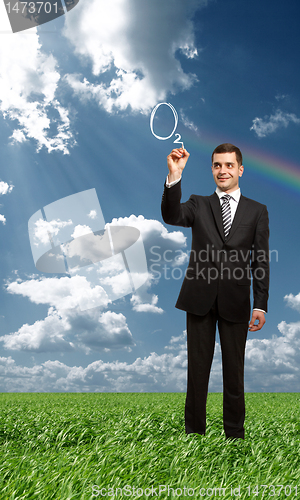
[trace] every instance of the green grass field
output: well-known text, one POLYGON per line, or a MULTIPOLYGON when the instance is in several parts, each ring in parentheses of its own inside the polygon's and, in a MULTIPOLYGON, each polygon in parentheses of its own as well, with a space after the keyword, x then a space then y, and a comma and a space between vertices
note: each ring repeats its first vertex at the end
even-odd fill
POLYGON ((184 430, 184 410, 185 394, 179 393, 108 393, 102 394, 89 393, 37 394, 1 393, 0 398, 1 419, 0 424, 1 454, 0 499, 14 500, 29 499, 73 499, 110 498, 127 498, 266 498, 300 498, 300 395, 296 393, 246 393, 246 437, 244 441, 225 441, 222 424, 222 394, 209 393, 207 412, 207 436, 190 435, 186 437, 184 430))

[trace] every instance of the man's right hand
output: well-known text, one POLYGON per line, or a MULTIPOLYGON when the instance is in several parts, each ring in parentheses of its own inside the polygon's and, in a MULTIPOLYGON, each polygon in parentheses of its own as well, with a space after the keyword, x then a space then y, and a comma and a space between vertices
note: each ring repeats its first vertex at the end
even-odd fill
POLYGON ((181 148, 177 149, 173 149, 171 153, 167 156, 167 162, 169 171, 168 178, 168 182, 170 183, 176 180, 180 179, 183 170, 190 155, 186 149, 181 148))

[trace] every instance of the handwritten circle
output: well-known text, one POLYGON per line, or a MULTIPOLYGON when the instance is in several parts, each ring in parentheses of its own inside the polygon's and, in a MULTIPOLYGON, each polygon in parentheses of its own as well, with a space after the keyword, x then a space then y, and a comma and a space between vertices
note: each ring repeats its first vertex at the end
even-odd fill
POLYGON ((154 136, 155 137, 160 140, 166 140, 172 137, 177 127, 178 121, 178 115, 176 110, 173 106, 172 104, 164 102, 157 104, 153 110, 152 111, 150 118, 150 127, 151 131, 154 136), (173 113, 175 121, 175 124, 173 129, 170 135, 166 137, 163 137, 159 136, 154 132, 153 127, 153 122, 155 114, 160 105, 165 105, 169 106, 173 113))

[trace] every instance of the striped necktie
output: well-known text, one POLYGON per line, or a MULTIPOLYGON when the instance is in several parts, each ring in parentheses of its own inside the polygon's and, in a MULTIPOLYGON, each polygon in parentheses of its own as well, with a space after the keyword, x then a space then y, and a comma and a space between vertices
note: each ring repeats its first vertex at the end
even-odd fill
POLYGON ((225 195, 221 197, 222 203, 221 209, 223 222, 224 233, 225 239, 226 239, 229 233, 231 226, 231 214, 230 201, 231 196, 227 194, 225 194, 225 195))

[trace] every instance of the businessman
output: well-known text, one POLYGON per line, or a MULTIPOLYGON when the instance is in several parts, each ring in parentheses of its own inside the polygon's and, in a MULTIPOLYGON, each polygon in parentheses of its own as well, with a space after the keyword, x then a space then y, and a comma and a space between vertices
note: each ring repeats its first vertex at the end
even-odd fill
POLYGON ((165 185, 162 201, 162 216, 165 223, 192 228, 192 245, 189 263, 177 302, 176 307, 187 312, 188 379, 185 412, 185 429, 187 434, 192 433, 205 434, 206 426, 206 404, 210 371, 214 353, 216 325, 218 325, 222 355, 223 383, 223 421, 226 438, 244 438, 245 403, 244 398, 244 357, 248 329, 253 332, 261 329, 265 322, 265 314, 267 310, 269 279, 269 233, 268 214, 266 206, 242 195, 239 186, 239 179, 243 174, 244 170, 241 151, 236 146, 226 143, 217 147, 212 154, 212 174, 217 187, 215 193, 209 196, 192 195, 187 202, 181 204, 181 179, 183 170, 190 155, 185 149, 174 149, 167 158, 169 172, 165 185), (251 321, 250 296, 251 281, 253 289, 253 307, 251 321))

